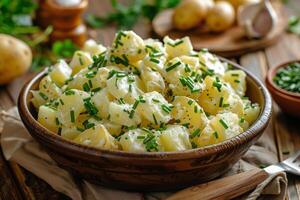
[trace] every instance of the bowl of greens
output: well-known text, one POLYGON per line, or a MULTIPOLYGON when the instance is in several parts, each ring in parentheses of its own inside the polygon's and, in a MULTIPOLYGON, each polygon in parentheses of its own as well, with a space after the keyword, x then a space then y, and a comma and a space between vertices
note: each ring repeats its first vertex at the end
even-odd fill
POLYGON ((266 84, 274 100, 282 110, 284 112, 292 116, 300 117, 300 61, 299 60, 295 61, 291 61, 287 63, 282 64, 277 67, 270 69, 266 78, 266 84))

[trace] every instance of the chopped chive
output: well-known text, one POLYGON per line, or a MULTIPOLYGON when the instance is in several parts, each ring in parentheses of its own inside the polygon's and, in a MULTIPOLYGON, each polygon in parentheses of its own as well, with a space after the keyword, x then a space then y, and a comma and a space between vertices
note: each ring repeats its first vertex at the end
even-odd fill
POLYGON ((128 89, 131 94, 132 91, 132 85, 130 84, 128 89))
POLYGON ((159 60, 154 58, 150 58, 150 61, 154 63, 159 64, 160 61, 159 60))
POLYGON ((95 93, 100 91, 101 89, 101 87, 98 87, 93 89, 90 91, 95 93))
POLYGON ((62 106, 63 104, 64 106, 64 103, 62 99, 59 99, 59 100, 62 106))
POLYGON ((189 128, 190 124, 191 123, 185 123, 181 125, 185 127, 188 128, 189 128))
POLYGON ((154 98, 151 100, 156 103, 159 103, 160 101, 154 98))
POLYGON ((140 101, 138 100, 137 99, 133 105, 133 109, 136 109, 140 101))
POLYGON ((223 106, 223 102, 224 98, 222 97, 221 96, 219 103, 219 107, 222 107, 223 106))
POLYGON ((238 77, 240 75, 235 73, 233 74, 231 74, 231 76, 238 77))
POLYGON ((145 136, 140 135, 136 137, 138 138, 136 139, 141 139, 141 140, 145 139, 145 136))
POLYGON ((70 113, 71 122, 73 122, 74 124, 75 120, 75 115, 74 110, 71 110, 70 113))
POLYGON ((218 132, 216 130, 213 134, 216 139, 220 138, 219 137, 218 132))
POLYGON ((119 104, 125 104, 124 100, 125 99, 122 98, 118 99, 119 104))
POLYGON ((90 98, 86 98, 88 99, 84 99, 84 106, 89 115, 93 116, 97 114, 98 112, 98 110, 93 103, 92 103, 90 98))
POLYGON ((187 65, 189 64, 185 64, 185 72, 190 72, 191 70, 189 66, 187 65))
POLYGON ((194 101, 193 100, 189 100, 188 103, 190 105, 192 105, 194 101))
POLYGON ((222 119, 219 120, 219 121, 224 128, 227 129, 229 128, 225 121, 222 119))
POLYGON ((81 57, 81 54, 79 58, 80 65, 84 65, 83 61, 81 57))
POLYGON ((39 95, 45 100, 48 100, 48 98, 44 93, 40 92, 39 91, 39 95))
POLYGON ((75 93, 75 91, 71 90, 66 90, 65 93, 67 96, 74 95, 75 93))
POLYGON ((240 123, 244 123, 245 119, 243 117, 240 119, 240 123))
POLYGON ((200 134, 200 129, 199 128, 197 129, 191 134, 191 138, 198 137, 200 134))
POLYGON ((223 104, 223 106, 221 107, 225 108, 230 106, 230 104, 223 104))
POLYGON ((60 125, 59 119, 56 117, 55 119, 56 125, 60 125))
POLYGON ((178 41, 173 44, 169 42, 167 44, 173 47, 175 47, 183 43, 185 41, 182 40, 180 40, 178 41))
POLYGON ((198 106, 196 104, 194 107, 194 112, 197 113, 198 111, 198 106))
POLYGON ((162 105, 161 106, 162 110, 166 112, 166 113, 170 113, 171 112, 171 108, 168 106, 164 104, 162 105))
POLYGON ((86 92, 89 92, 90 90, 89 84, 88 83, 84 83, 82 87, 84 88, 82 89, 86 92))
POLYGON ((75 128, 80 132, 83 132, 85 129, 78 127, 75 128))
POLYGON ((91 80, 88 80, 89 87, 92 88, 93 87, 92 82, 91 80))
POLYGON ((240 83, 240 80, 234 80, 234 82, 239 83, 240 83))
POLYGON ((130 115, 129 113, 129 118, 132 119, 135 113, 135 110, 131 110, 130 115))
POLYGON ((213 86, 217 88, 218 92, 222 92, 221 91, 222 84, 217 81, 214 81, 213 84, 213 86))
POLYGON ((153 115, 152 113, 153 119, 156 125, 158 124, 157 120, 154 113, 153 115))
POLYGON ((167 68, 166 69, 167 73, 168 72, 174 69, 180 65, 181 63, 179 60, 177 63, 173 64, 167 68))

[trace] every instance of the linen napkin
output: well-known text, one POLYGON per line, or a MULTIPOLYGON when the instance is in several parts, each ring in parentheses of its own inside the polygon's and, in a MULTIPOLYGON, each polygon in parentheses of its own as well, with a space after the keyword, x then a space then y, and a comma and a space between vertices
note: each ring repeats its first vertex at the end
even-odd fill
MULTIPOLYGON (((63 169, 58 167, 57 165, 39 145, 29 134, 21 121, 16 107, 6 111, 0 111, 0 118, 1 145, 4 156, 7 160, 14 161, 46 182, 55 190, 64 194, 75 200, 156 200, 162 200, 173 194, 171 192, 151 193, 130 192, 112 189, 92 184, 82 179, 80 183, 76 182, 70 173, 63 169)), ((276 154, 276 148, 274 142, 270 134, 264 134, 256 144, 252 146, 243 158, 237 163, 233 167, 225 176, 226 176, 252 169, 261 164, 268 165, 273 164, 278 162, 276 154)), ((280 200, 285 199, 287 187, 287 179, 285 173, 279 173, 270 176, 255 189, 251 194, 247 195, 242 198, 247 200, 266 199, 280 200)))

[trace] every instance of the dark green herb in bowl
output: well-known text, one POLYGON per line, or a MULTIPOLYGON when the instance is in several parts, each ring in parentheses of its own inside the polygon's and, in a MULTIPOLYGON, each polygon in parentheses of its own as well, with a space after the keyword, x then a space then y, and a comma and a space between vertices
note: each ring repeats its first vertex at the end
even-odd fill
POLYGON ((274 83, 279 87, 290 92, 296 93, 300 93, 300 63, 296 62, 291 64, 290 64, 285 67, 280 68, 276 73, 276 74, 273 79, 274 83))

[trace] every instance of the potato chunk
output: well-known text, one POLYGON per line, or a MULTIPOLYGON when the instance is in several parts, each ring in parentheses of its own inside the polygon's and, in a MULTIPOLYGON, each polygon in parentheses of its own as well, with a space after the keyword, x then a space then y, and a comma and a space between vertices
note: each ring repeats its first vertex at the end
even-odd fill
POLYGON ((165 151, 181 151, 189 149, 193 148, 192 147, 189 138, 189 133, 187 129, 183 126, 177 125, 171 125, 167 127, 166 130, 163 130, 161 135, 160 138, 162 147, 164 150, 165 151))
POLYGON ((74 142, 85 145, 98 148, 105 149, 118 149, 118 147, 117 143, 113 137, 111 136, 107 130, 103 125, 100 124, 92 128, 88 129, 83 132, 73 140, 74 142))
POLYGON ((180 39, 173 40, 167 36, 163 39, 165 47, 169 59, 172 58, 178 57, 184 55, 188 55, 192 52, 193 48, 190 40, 189 37, 185 37, 180 39))
POLYGON ((224 76, 224 80, 229 83, 236 93, 241 97, 245 96, 246 88, 246 73, 241 70, 230 70, 226 72, 224 76))
POLYGON ((76 51, 74 54, 72 59, 70 63, 70 67, 72 68, 72 74, 74 75, 78 73, 81 69, 85 68, 91 64, 93 63, 93 61, 89 53, 82 51, 76 51))
POLYGON ((65 84, 65 81, 69 79, 72 73, 72 71, 70 67, 68 65, 64 60, 59 60, 53 67, 50 73, 49 74, 51 78, 57 85, 61 86, 65 84))
POLYGON ((58 122, 59 124, 57 117, 57 111, 54 109, 50 107, 43 105, 41 106, 40 106, 38 114, 38 122, 40 123, 46 128, 55 133, 57 133, 58 129, 58 122))
POLYGON ((190 131, 191 132, 196 131, 194 130, 199 129, 201 130, 206 126, 209 121, 206 116, 203 109, 202 109, 196 101, 190 98, 182 96, 176 96, 173 102, 171 103, 175 106, 172 110, 172 116, 175 120, 179 120, 179 122, 178 123, 186 125, 190 131))

